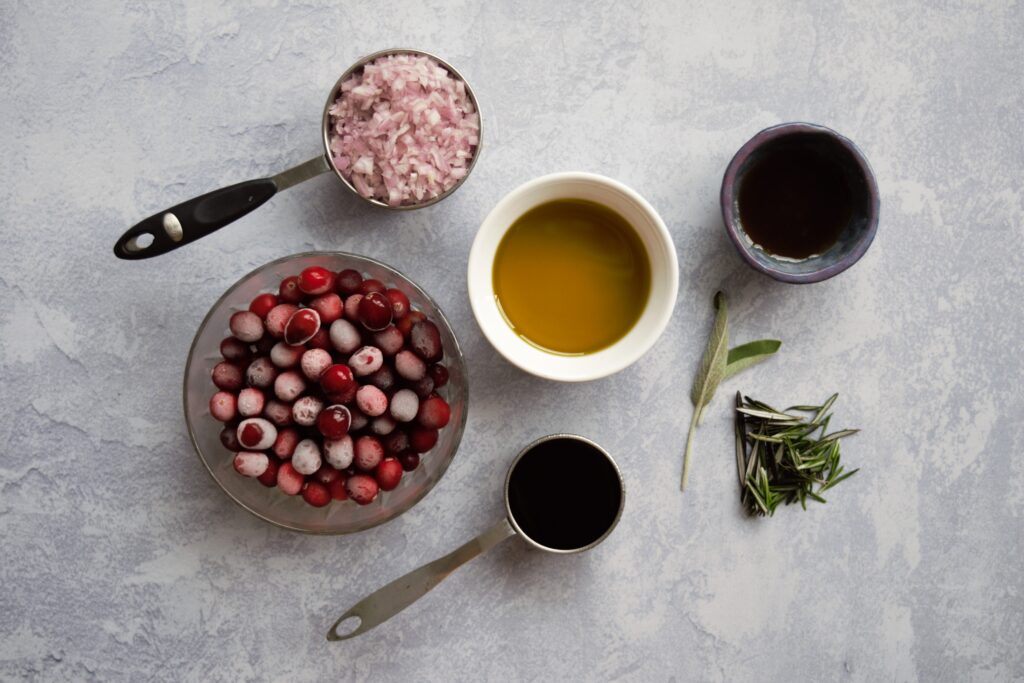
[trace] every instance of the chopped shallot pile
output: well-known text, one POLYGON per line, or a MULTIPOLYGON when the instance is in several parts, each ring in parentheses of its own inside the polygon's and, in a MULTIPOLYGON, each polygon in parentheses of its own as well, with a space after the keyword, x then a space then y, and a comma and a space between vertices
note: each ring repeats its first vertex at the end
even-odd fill
POLYGON ((334 165, 362 196, 380 200, 392 206, 412 205, 428 201, 453 187, 465 176, 479 141, 479 117, 462 81, 454 77, 432 58, 412 54, 397 54, 378 58, 341 84, 341 94, 329 110, 331 118, 330 149, 334 165))

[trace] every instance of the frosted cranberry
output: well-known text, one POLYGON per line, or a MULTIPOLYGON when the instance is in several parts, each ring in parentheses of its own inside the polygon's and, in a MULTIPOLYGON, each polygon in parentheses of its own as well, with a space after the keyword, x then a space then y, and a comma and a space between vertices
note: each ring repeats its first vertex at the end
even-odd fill
POLYGON ((320 448, 314 440, 310 439, 302 439, 296 446, 291 459, 291 463, 297 472, 306 475, 311 475, 319 469, 322 463, 320 448))
POLYGON ((302 496, 305 502, 314 507, 322 507, 327 505, 332 498, 327 486, 317 481, 307 481, 302 490, 302 496))
POLYGON ((384 456, 384 450, 380 441, 375 436, 360 436, 354 443, 354 463, 356 467, 364 471, 372 471, 380 462, 384 456))
POLYGON ((369 424, 369 418, 357 409, 352 410, 352 420, 350 428, 350 432, 355 432, 364 428, 369 424))
POLYGON ((401 453, 398 457, 398 459, 403 469, 407 472, 415 470, 420 465, 420 455, 414 451, 408 450, 401 453))
POLYGON ((385 285, 379 280, 371 278, 368 279, 364 279, 359 288, 359 293, 365 296, 366 295, 372 293, 379 293, 383 294, 387 289, 385 285))
POLYGON ((307 343, 307 346, 312 349, 330 350, 331 344, 327 328, 321 327, 307 343))
POLYGON ((209 410, 212 416, 215 419, 221 422, 227 422, 233 420, 237 415, 237 400, 234 394, 224 391, 217 391, 211 398, 209 404, 209 410))
POLYGON ((353 294, 346 299, 344 303, 344 317, 350 321, 355 322, 359 322, 358 312, 360 303, 364 295, 360 294, 353 294))
POLYGON ((272 422, 275 426, 282 427, 292 424, 293 420, 292 413, 292 405, 272 399, 267 401, 263 413, 265 418, 272 422))
POLYGON ((400 422, 410 422, 416 418, 420 403, 419 398, 413 390, 406 388, 398 391, 392 396, 390 403, 390 412, 393 418, 400 422))
POLYGON ((410 334, 410 347, 424 360, 431 363, 439 361, 443 355, 443 349, 439 330, 432 321, 426 320, 414 324, 410 334))
POLYGON ((343 475, 337 479, 328 484, 328 490, 331 495, 332 499, 342 501, 347 500, 349 497, 346 488, 347 477, 343 475))
POLYGON ((362 275, 357 270, 351 269, 345 269, 338 273, 336 279, 336 289, 338 293, 347 296, 358 292, 363 279, 362 275))
POLYGON ((277 398, 283 402, 293 402, 306 390, 306 383, 302 375, 298 371, 290 370, 280 374, 275 380, 274 385, 274 392, 277 398))
POLYGON ((412 310, 407 313, 409 314, 397 320, 396 326, 405 338, 409 338, 412 328, 417 323, 426 320, 426 315, 420 311, 412 310))
POLYGON ((211 378, 214 384, 220 389, 233 392, 237 391, 242 387, 243 381, 243 374, 241 369, 236 365, 226 362, 221 362, 213 367, 211 374, 211 378))
POLYGON ((343 310, 343 303, 341 298, 332 292, 321 295, 315 298, 308 305, 319 313, 322 324, 328 325, 341 317, 343 310))
POLYGON ((447 384, 449 380, 449 372, 446 366, 438 363, 430 366, 428 373, 434 384, 434 390, 439 389, 447 384))
POLYGON ((367 382, 387 393, 395 386, 396 380, 394 372, 391 367, 385 364, 376 371, 365 378, 367 382))
POLYGON ((303 475, 298 472, 290 462, 285 462, 279 466, 277 474, 277 487, 284 493, 288 495, 295 495, 299 493, 304 485, 305 479, 303 475))
POLYGON ((398 289, 394 288, 390 288, 386 290, 385 294, 391 304, 394 319, 398 320, 406 316, 410 310, 410 302, 405 293, 398 289))
POLYGON ((377 292, 371 292, 363 297, 359 303, 357 312, 359 320, 366 329, 373 331, 383 330, 391 323, 393 315, 390 302, 384 294, 377 292))
POLYGON ((348 478, 346 482, 346 491, 351 499, 360 505, 366 505, 372 502, 377 496, 379 492, 379 486, 376 480, 369 475, 357 474, 348 478))
POLYGON ((378 348, 371 346, 364 346, 351 355, 348 361, 348 365, 352 368, 353 373, 357 376, 364 377, 371 374, 380 368, 383 364, 383 355, 378 348))
POLYGON ((264 453, 244 451, 236 454, 232 463, 235 470, 240 474, 247 477, 258 477, 264 473, 268 466, 269 459, 264 453))
POLYGON ((333 322, 330 327, 329 334, 329 338, 332 346, 339 352, 345 354, 349 354, 356 350, 361 344, 361 336, 358 330, 350 321, 344 319, 340 319, 333 322))
POLYGON ((403 468, 397 459, 393 458, 384 458, 375 470, 374 475, 381 490, 388 491, 395 489, 398 485, 401 479, 403 472, 403 468))
POLYGON ((254 343, 262 337, 264 332, 264 327, 262 319, 256 314, 250 311, 240 311, 233 313, 229 321, 229 327, 233 336, 246 343, 254 343))
POLYGON ((356 404, 360 411, 369 417, 375 417, 384 414, 387 409, 388 403, 387 396, 378 388, 372 385, 364 385, 359 388, 356 393, 356 404))
POLYGON ((328 292, 332 290, 334 286, 334 272, 320 266, 310 266, 303 270, 298 277, 298 288, 304 293, 310 295, 320 295, 328 292))
POLYGON ((250 345, 245 343, 238 339, 233 337, 227 337, 222 340, 219 348, 221 355, 228 361, 243 363, 250 360, 252 353, 250 345))
POLYGON ((277 439, 277 429, 273 424, 262 418, 254 417, 246 419, 239 423, 237 430, 238 440, 244 448, 255 451, 261 451, 270 448, 277 439))
POLYGON ((265 397, 263 392, 259 389, 250 387, 241 390, 237 399, 237 407, 239 414, 245 417, 250 417, 260 415, 263 411, 265 407, 265 397))
POLYGON ((374 345, 380 348, 385 357, 389 357, 393 356, 403 348, 405 340, 401 332, 393 325, 389 325, 382 330, 375 332, 373 336, 373 341, 374 345))
POLYGON ((332 466, 340 470, 349 467, 352 463, 354 456, 354 444, 351 436, 347 435, 337 439, 325 439, 323 446, 323 455, 325 460, 332 466))
POLYGON ((433 392, 434 387, 432 379, 428 376, 424 376, 419 380, 407 383, 409 388, 415 392, 421 400, 428 398, 433 392))
POLYGON ((300 360, 305 351, 304 347, 300 346, 293 346, 282 342, 278 342, 270 349, 269 356, 270 360, 276 367, 284 369, 294 367, 300 360))
POLYGON ((223 446, 229 451, 236 452, 243 450, 237 438, 237 425, 228 423, 222 430, 219 435, 220 440, 223 446))
POLYGON ((257 315, 262 319, 265 319, 270 310, 276 306, 279 302, 277 296, 271 293, 263 293, 255 297, 250 304, 249 310, 257 315))
POLYGON ((385 413, 373 419, 370 423, 370 431, 374 434, 380 436, 385 436, 391 433, 396 427, 396 421, 389 415, 385 413))
POLYGON ((425 453, 435 446, 438 439, 438 431, 434 429, 417 426, 412 429, 409 434, 410 448, 419 453, 425 453))
POLYGON ((267 469, 257 479, 264 487, 273 487, 276 483, 278 470, 280 466, 280 462, 275 458, 268 458, 267 469))
POLYGON ((283 338, 286 325, 288 321, 295 312, 299 310, 296 306, 290 303, 283 303, 276 306, 267 314, 265 322, 267 333, 272 337, 276 339, 283 338))
POLYGON ((450 419, 450 406, 444 399, 437 396, 432 396, 421 402, 417 415, 417 422, 422 426, 431 429, 440 429, 446 426, 450 419))
POLYGON ((283 302, 291 304, 298 304, 303 298, 303 293, 299 287, 299 278, 296 276, 289 276, 282 280, 279 287, 279 299, 283 302))
POLYGON ((314 382, 318 380, 325 370, 333 364, 333 359, 328 351, 321 349, 309 349, 302 354, 300 362, 300 367, 306 378, 314 382))
POLYGON ((380 439, 387 455, 395 456, 409 448, 409 443, 408 436, 404 429, 400 428, 396 428, 391 432, 380 439))
POLYGON ((404 379, 411 381, 417 381, 426 376, 427 371, 427 367, 423 360, 413 352, 407 349, 398 352, 395 357, 394 361, 396 372, 404 379))
POLYGON ((347 435, 351 422, 351 414, 348 408, 343 405, 330 405, 322 411, 317 418, 317 428, 323 436, 329 439, 339 439, 347 435))
POLYGON ((324 393, 333 398, 338 398, 338 403, 347 403, 353 400, 358 386, 350 367, 342 364, 335 364, 328 367, 321 375, 319 381, 324 393))
POLYGON ((300 439, 298 431, 295 428, 289 427, 280 430, 272 448, 273 453, 280 459, 286 460, 291 458, 300 439))
POLYGON ((284 328, 284 338, 285 342, 291 345, 300 345, 309 341, 316 333, 320 328, 320 323, 319 314, 314 310, 306 308, 296 310, 289 319, 284 328))
POLYGON ((322 411, 324 404, 320 399, 312 396, 304 396, 296 401, 292 407, 292 415, 295 422, 299 425, 309 427, 315 424, 320 412, 322 411))

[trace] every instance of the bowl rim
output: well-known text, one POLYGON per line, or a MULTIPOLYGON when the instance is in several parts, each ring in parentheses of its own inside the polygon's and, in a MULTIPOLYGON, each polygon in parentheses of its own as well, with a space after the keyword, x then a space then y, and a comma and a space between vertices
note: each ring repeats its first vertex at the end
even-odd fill
POLYGON ((745 262, 756 270, 779 281, 796 284, 806 284, 824 281, 846 270, 856 263, 866 252, 875 238, 879 221, 880 199, 877 181, 868 160, 853 141, 832 129, 819 124, 798 121, 777 124, 761 130, 746 142, 734 155, 725 170, 720 191, 720 206, 724 225, 730 239, 745 262), (869 201, 867 226, 850 252, 837 261, 807 273, 790 273, 768 266, 756 259, 751 253, 752 247, 744 238, 739 227, 739 218, 735 207, 736 183, 739 171, 753 153, 768 143, 781 138, 801 134, 817 134, 827 136, 848 152, 855 161, 866 184, 869 201))
POLYGON ((280 528, 317 536, 340 536, 362 532, 391 521, 414 507, 440 482, 459 450, 468 418, 470 384, 468 371, 464 373, 464 388, 466 407, 458 424, 449 424, 455 428, 451 457, 441 464, 434 482, 412 498, 404 509, 393 511, 364 528, 349 530, 323 530, 309 529, 278 521, 238 499, 233 493, 226 489, 214 473, 202 452, 197 440, 196 433, 188 412, 188 378, 199 339, 213 315, 233 292, 263 269, 305 257, 337 256, 365 261, 393 272, 409 283, 437 312, 437 316, 449 330, 454 344, 454 354, 465 364, 465 359, 455 331, 441 308, 433 298, 415 282, 396 268, 371 257, 337 250, 299 252, 269 261, 249 271, 236 280, 211 306, 197 328, 188 352, 182 380, 182 407, 189 438, 196 456, 221 491, 240 507, 260 519, 280 528))
MULTIPOLYGON (((511 364, 532 375, 553 381, 572 382, 592 381, 613 375, 632 365, 648 352, 661 337, 670 322, 678 296, 679 282, 678 256, 672 236, 660 215, 644 197, 624 183, 603 175, 581 171, 568 171, 545 174, 522 183, 503 196, 482 221, 475 235, 467 263, 467 286, 470 305, 479 328, 495 350, 511 364), (485 235, 500 230, 503 236, 512 225, 497 226, 496 216, 510 204, 546 186, 580 181, 610 188, 624 196, 646 215, 667 255, 668 267, 664 275, 669 295, 658 301, 649 296, 647 307, 654 311, 652 331, 642 342, 627 346, 623 345, 625 337, 596 353, 617 349, 616 354, 600 367, 584 374, 566 371, 580 356, 561 356, 550 352, 550 357, 560 359, 548 369, 534 367, 520 356, 509 352, 496 333, 481 317, 482 295, 475 289, 479 285, 474 278, 474 267, 484 257, 482 239, 485 235)), ((493 301, 493 284, 488 284, 485 288, 493 301)), ((487 273, 492 272, 494 262, 491 258, 487 273)), ((594 355, 586 353, 583 358, 594 355)))

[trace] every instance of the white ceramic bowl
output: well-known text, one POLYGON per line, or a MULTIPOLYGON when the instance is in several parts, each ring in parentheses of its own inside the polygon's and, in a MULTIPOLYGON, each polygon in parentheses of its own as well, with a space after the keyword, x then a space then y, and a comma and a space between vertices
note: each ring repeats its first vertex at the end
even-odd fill
POLYGON ((468 263, 468 286, 470 302, 477 321, 488 340, 509 362, 534 375, 560 381, 587 381, 614 374, 636 361, 654 344, 665 328, 672 314, 678 289, 678 263, 674 245, 668 230, 654 208, 636 192, 621 183, 603 176, 579 171, 546 175, 523 184, 504 197, 483 221, 474 240, 468 263), (621 215, 634 227, 644 244, 651 266, 651 289, 645 309, 633 328, 618 342, 595 353, 573 356, 546 352, 525 341, 509 326, 498 307, 493 286, 493 264, 497 249, 505 233, 518 218, 534 207, 554 200, 567 198, 587 200, 607 206, 621 215))

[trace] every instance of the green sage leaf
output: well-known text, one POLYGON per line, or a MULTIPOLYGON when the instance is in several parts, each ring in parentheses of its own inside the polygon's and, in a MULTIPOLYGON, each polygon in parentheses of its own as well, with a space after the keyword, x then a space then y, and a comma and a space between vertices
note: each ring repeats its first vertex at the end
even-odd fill
POLYGON ((725 373, 723 379, 728 379, 739 372, 765 360, 778 351, 781 346, 782 341, 771 339, 763 339, 746 343, 728 350, 725 373))

